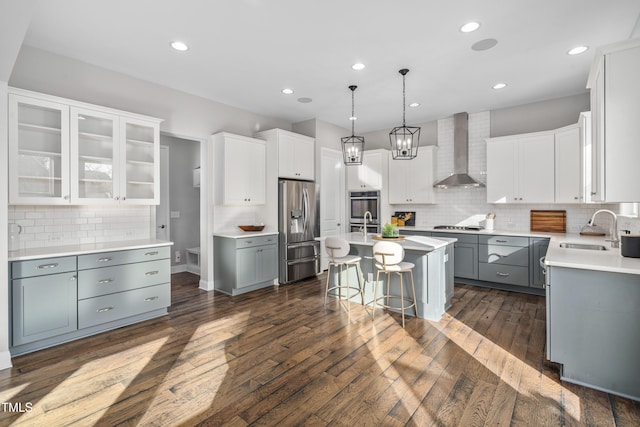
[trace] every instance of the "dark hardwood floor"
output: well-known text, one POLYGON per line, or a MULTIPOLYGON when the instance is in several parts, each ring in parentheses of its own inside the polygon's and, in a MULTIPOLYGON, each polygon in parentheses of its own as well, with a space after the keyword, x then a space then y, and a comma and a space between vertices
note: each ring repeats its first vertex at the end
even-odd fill
POLYGON ((352 304, 351 319, 335 299, 323 305, 324 275, 298 284, 265 289, 235 297, 197 289, 197 276, 182 272, 172 277, 172 306, 167 316, 15 358, 14 367, 0 372, 0 402, 31 406, 31 412, 13 412, 5 405, 0 414, 0 425, 56 426, 67 425, 140 425, 167 426, 171 425, 388 426, 453 426, 542 425, 640 426, 640 403, 560 381, 556 367, 545 361, 545 298, 456 284, 453 306, 438 323, 408 317, 405 330, 401 328, 400 315, 378 312, 374 321, 360 305, 352 304))

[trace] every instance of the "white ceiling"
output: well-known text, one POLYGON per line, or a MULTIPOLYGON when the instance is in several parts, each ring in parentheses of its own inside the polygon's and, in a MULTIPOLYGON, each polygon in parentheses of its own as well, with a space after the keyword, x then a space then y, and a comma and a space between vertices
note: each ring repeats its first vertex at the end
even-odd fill
POLYGON ((351 95, 348 86, 356 83, 356 133, 389 128, 402 122, 402 79, 397 70, 410 68, 406 80, 407 102, 420 102, 419 108, 407 108, 407 124, 428 122, 461 111, 478 112, 586 92, 585 85, 595 47, 630 38, 640 15, 640 0, 451 0, 447 1, 407 0, 48 0, 39 2, 23 43, 266 116, 281 118, 293 122, 316 118, 350 129, 351 95), (495 38, 499 43, 489 51, 473 51, 471 45, 486 38, 495 38), (478 31, 466 34, 459 31, 460 26, 471 19, 482 23, 478 31), (191 47, 187 52, 177 52, 168 47, 171 40, 182 40, 191 47), (582 55, 570 56, 565 53, 578 44, 591 47, 582 55), (363 62, 367 68, 357 72, 350 69, 354 62, 363 62), (498 92, 491 87, 498 82, 507 82, 509 87, 498 92), (280 90, 290 86, 296 93, 285 97, 280 90), (296 101, 300 96, 314 99, 307 105, 296 101))

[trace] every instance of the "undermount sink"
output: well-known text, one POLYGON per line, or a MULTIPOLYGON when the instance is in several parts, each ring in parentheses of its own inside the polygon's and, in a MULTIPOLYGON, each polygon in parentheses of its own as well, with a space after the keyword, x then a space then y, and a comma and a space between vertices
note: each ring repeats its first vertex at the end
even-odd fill
POLYGON ((562 248, 576 249, 595 250, 602 251, 607 249, 604 245, 596 244, 571 243, 567 242, 562 242, 558 245, 562 248))

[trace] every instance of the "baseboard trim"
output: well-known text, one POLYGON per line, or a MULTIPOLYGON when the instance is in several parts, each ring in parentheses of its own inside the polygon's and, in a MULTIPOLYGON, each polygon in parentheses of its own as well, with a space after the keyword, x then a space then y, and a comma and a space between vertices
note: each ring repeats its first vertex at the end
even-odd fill
POLYGON ((214 289, 214 285, 212 281, 208 281, 204 280, 201 279, 199 283, 199 289, 201 289, 207 291, 213 291, 214 289))
POLYGON ((171 274, 181 273, 182 272, 186 272, 187 270, 187 265, 185 264, 180 264, 171 267, 171 274))
POLYGON ((12 367, 11 356, 10 352, 7 350, 8 351, 4 351, 0 352, 0 370, 2 370, 7 369, 12 367))

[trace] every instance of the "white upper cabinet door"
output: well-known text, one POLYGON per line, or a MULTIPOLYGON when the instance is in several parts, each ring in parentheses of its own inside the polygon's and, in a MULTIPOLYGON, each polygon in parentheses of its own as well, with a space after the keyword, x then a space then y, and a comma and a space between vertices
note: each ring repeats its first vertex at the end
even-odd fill
POLYGON ((435 147, 431 146, 420 147, 416 158, 409 160, 393 160, 390 152, 389 155, 389 204, 428 204, 435 203, 435 192, 433 186, 435 179, 435 162, 434 151, 435 147))
POLYGON ((383 171, 384 163, 383 156, 386 152, 381 151, 370 152, 366 150, 363 154, 363 161, 362 165, 354 166, 346 166, 347 174, 347 182, 348 190, 359 191, 381 190, 383 183, 383 171))
POLYGON ((120 194, 115 197, 122 203, 133 204, 159 204, 159 124, 129 117, 120 117, 120 132, 122 140, 118 155, 120 166, 120 194))
POLYGON ((555 132, 555 203, 580 203, 584 202, 583 193, 582 167, 583 163, 581 129, 582 128, 578 125, 555 132))
POLYGON ((61 103, 9 93, 9 204, 70 204, 69 177, 69 106, 61 103))
POLYGON ((278 149, 279 171, 279 178, 285 178, 311 180, 315 180, 315 143, 314 139, 305 136, 294 134, 279 130, 278 133, 278 149))
POLYGON ((118 115, 75 107, 71 107, 70 111, 71 169, 71 201, 75 204, 101 204, 118 203, 117 197, 119 193, 119 178, 120 166, 118 162, 118 147, 120 142, 118 115))
POLYGON ((487 140, 487 203, 515 203, 518 201, 517 192, 516 167, 517 167, 517 138, 511 139, 504 139, 492 141, 487 140))
POLYGON ((216 204, 241 205, 247 206, 265 204, 266 184, 266 146, 265 141, 226 133, 220 133, 213 136, 215 146, 214 150, 214 168, 216 191, 216 204))
POLYGON ((554 150, 554 134, 546 132, 539 134, 528 134, 487 140, 487 203, 553 203, 555 198, 555 173, 554 150))
POLYGON ((554 134, 545 134, 526 137, 518 139, 519 158, 518 169, 518 201, 525 203, 553 203, 555 200, 555 185, 554 134))

